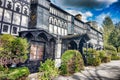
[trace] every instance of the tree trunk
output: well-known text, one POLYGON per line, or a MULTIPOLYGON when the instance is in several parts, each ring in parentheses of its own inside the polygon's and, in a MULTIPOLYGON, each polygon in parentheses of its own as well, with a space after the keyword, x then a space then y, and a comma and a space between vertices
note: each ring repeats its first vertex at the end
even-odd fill
POLYGON ((116 47, 117 51, 118 53, 118 47, 116 47))

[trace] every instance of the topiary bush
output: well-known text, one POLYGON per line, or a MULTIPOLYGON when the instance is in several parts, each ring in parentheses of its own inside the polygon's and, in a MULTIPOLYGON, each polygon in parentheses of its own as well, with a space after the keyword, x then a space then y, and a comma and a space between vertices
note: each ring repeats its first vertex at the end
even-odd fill
POLYGON ((39 67, 40 74, 38 75, 40 80, 51 80, 57 76, 59 75, 59 69, 55 67, 55 61, 51 60, 52 59, 47 59, 45 62, 40 64, 40 69, 39 67))
POLYGON ((83 59, 80 52, 75 50, 67 50, 64 54, 63 52, 62 59, 62 63, 60 68, 62 76, 63 75, 68 75, 72 74, 76 72, 78 72, 84 69, 84 66, 83 59))

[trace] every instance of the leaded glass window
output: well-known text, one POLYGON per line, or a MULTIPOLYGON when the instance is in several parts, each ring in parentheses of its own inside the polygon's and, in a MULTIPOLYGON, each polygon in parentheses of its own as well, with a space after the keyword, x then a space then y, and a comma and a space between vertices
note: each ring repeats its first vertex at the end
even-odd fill
POLYGON ((55 27, 51 24, 49 24, 49 32, 52 33, 55 31, 53 30, 54 28, 55 27))
POLYGON ((26 16, 22 16, 22 21, 21 25, 25 27, 28 27, 28 17, 26 16))
POLYGON ((13 20, 13 24, 20 25, 20 14, 14 13, 13 20))
POLYGON ((29 8, 26 6, 24 6, 23 9, 23 14, 28 15, 29 13, 29 8))
POLYGON ((57 34, 57 26, 54 26, 54 34, 57 34))
POLYGON ((12 0, 6 0, 6 4, 5 7, 9 9, 13 9, 13 4, 12 0))
POLYGON ((62 28, 58 27, 58 34, 61 35, 61 29, 62 28))
POLYGON ((64 35, 64 28, 62 28, 62 35, 64 35))
POLYGON ((3 6, 4 4, 4 0, 0 0, 0 6, 3 6))
POLYGON ((15 3, 15 5, 14 10, 18 12, 21 12, 21 4, 19 3, 15 3))
POLYGON ((2 28, 2 32, 5 33, 9 33, 9 30, 10 26, 6 24, 4 24, 2 28))
POLYGON ((17 35, 18 33, 18 27, 13 26, 12 29, 12 34, 13 34, 17 35))
POLYGON ((3 9, 1 8, 0 8, 0 22, 2 18, 3 9))
POLYGON ((10 23, 11 23, 12 13, 11 11, 7 10, 5 10, 4 15, 4 21, 10 23))

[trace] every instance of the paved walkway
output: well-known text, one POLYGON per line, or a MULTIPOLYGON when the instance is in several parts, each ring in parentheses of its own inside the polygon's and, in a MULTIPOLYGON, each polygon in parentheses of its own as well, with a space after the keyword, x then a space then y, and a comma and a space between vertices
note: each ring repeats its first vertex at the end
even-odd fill
POLYGON ((60 76, 60 77, 53 79, 56 80, 120 80, 120 60, 118 61, 111 61, 111 62, 106 64, 104 63, 97 67, 85 67, 85 70, 80 73, 75 73, 74 75, 67 77, 60 76))
MULTIPOLYGON (((120 80, 120 60, 118 61, 112 61, 109 63, 104 63, 97 67, 85 67, 85 70, 80 73, 75 73, 74 75, 65 77, 64 76, 60 76, 54 79, 55 80, 120 80)), ((29 75, 29 79, 32 80, 39 80, 37 78, 37 74, 36 73, 34 74, 29 75)))

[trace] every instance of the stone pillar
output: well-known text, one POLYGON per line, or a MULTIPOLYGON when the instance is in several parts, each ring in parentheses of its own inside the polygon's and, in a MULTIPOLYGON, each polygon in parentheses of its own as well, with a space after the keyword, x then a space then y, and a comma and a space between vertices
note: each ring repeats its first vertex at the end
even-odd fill
POLYGON ((62 40, 58 39, 56 45, 55 60, 55 67, 60 67, 61 65, 61 52, 62 46, 61 41, 62 40))

